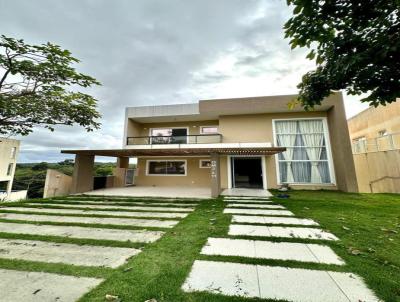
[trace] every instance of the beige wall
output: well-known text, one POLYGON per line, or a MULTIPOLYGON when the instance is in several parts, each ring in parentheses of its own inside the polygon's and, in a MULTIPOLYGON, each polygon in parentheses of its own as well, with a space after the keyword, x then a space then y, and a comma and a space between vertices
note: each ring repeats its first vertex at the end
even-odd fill
POLYGON ((43 198, 48 198, 56 196, 63 196, 68 195, 71 193, 72 181, 72 177, 65 174, 59 171, 52 169, 48 169, 47 171, 44 189, 43 198))
POLYGON ((375 193, 400 193, 400 150, 392 150, 390 151, 386 151, 366 153, 354 154, 354 160, 356 169, 359 188, 360 192, 375 193))
POLYGON ((200 168, 199 163, 200 159, 209 159, 209 157, 180 157, 170 158, 162 157, 158 158, 154 157, 155 158, 139 158, 137 165, 137 175, 135 178, 135 184, 141 186, 182 186, 205 187, 210 187, 211 183, 210 172, 210 168, 200 168), (146 176, 146 160, 167 160, 172 159, 187 160, 187 176, 146 176))
MULTIPOLYGON (((322 117, 327 118, 328 112, 294 112, 292 113, 258 114, 248 115, 221 116, 219 122, 219 133, 222 134, 224 143, 235 142, 269 142, 273 144, 273 119, 288 119, 322 117)), ((198 169, 198 157, 194 165, 194 157, 188 163, 188 176, 145 176, 145 159, 139 159, 138 164, 138 176, 134 179, 137 185, 147 185, 165 186, 173 184, 178 185, 209 186, 209 177, 207 172, 207 182, 203 181, 204 169, 198 169)), ((351 173, 352 160, 351 153, 351 149, 345 148, 343 151, 333 153, 337 156, 341 155, 347 157, 342 164, 335 164, 335 156, 333 156, 335 175, 335 179, 346 179, 338 182, 339 186, 330 184, 316 185, 293 185, 292 187, 300 189, 336 189, 356 191, 354 184, 356 183, 354 169, 351 173), (348 181, 352 184, 347 186, 348 181), (351 168, 346 169, 346 165, 351 168)), ((216 125, 217 121, 207 121, 209 122, 175 123, 168 123, 146 124, 146 129, 142 129, 141 135, 148 135, 149 128, 165 127, 169 126, 173 127, 189 125, 191 134, 199 134, 199 125, 216 125)), ((279 188, 278 183, 275 156, 266 156, 266 175, 268 188, 279 188)), ((228 188, 228 179, 227 156, 221 156, 220 168, 221 170, 221 188, 228 188)), ((338 122, 329 124, 329 128, 336 127, 334 133, 346 133, 347 129, 347 125, 345 121, 345 116, 343 115, 344 126, 338 122)), ((331 138, 339 141, 334 144, 336 145, 343 141, 338 134, 331 138)), ((339 111, 336 115, 331 117, 337 119, 345 112, 339 111)), ((170 159, 178 159, 179 157, 172 158, 170 159)))
POLYGON ((12 187, 13 180, 18 156, 19 153, 20 141, 17 140, 4 138, 0 137, 0 181, 4 181, 7 182, 7 193, 10 194, 12 187), (7 172, 9 164, 13 164, 13 168, 11 172, 11 175, 7 175, 7 172), (16 149, 15 157, 11 158, 11 151, 14 146, 16 149))
POLYGON ((392 103, 385 106, 371 107, 348 120, 349 132, 351 139, 355 139, 357 138, 364 137, 367 139, 372 139, 378 137, 378 132, 382 130, 386 130, 389 134, 396 133, 400 133, 400 99, 397 99, 397 102, 392 103))
POLYGON ((219 131, 223 136, 223 143, 238 142, 269 142, 273 143, 273 132, 272 127, 274 119, 308 118, 317 117, 326 117, 326 112, 301 112, 297 113, 285 113, 263 114, 244 115, 222 116, 220 117, 219 126, 219 131))

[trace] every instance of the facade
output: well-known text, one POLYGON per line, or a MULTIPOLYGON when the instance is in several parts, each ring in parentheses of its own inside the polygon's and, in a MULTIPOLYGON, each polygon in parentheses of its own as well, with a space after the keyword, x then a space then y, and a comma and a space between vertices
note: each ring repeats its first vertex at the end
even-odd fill
POLYGON ((397 99, 397 102, 392 103, 385 106, 374 107, 370 107, 358 114, 348 120, 349 132, 353 147, 353 153, 360 153, 380 151, 395 149, 400 149, 400 99, 397 99))
POLYGON ((75 168, 72 187, 73 192, 89 191, 93 186, 93 181, 84 181, 90 179, 94 156, 98 155, 119 157, 118 169, 127 169, 127 158, 134 157, 138 159, 134 182, 136 186, 164 187, 168 186, 209 187, 213 196, 218 196, 223 189, 244 188, 265 190, 287 184, 296 189, 327 189, 357 192, 357 185, 342 97, 341 94, 333 94, 312 112, 306 112, 301 108, 288 110, 288 104, 296 95, 259 97, 232 99, 202 100, 197 103, 158 106, 130 107, 126 108, 123 148, 115 150, 65 150, 61 152, 76 154, 75 168))
POLYGON ((23 199, 26 197, 26 191, 13 192, 12 189, 13 182, 18 154, 19 153, 20 141, 12 139, 4 138, 0 138, 0 182, 1 186, 0 193, 0 201, 7 201, 23 199))
POLYGON ((353 117, 348 120, 349 132, 352 143, 352 147, 358 183, 359 188, 361 192, 375 192, 400 193, 400 166, 396 163, 400 163, 400 98, 396 102, 383 106, 376 107, 371 107, 353 117))

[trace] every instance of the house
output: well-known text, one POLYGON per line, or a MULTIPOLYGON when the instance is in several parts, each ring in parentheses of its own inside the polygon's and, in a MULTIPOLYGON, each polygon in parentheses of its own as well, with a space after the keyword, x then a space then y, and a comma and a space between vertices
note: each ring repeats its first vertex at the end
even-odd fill
POLYGON ((398 101, 385 105, 387 106, 370 107, 349 119, 348 122, 349 132, 353 147, 353 153, 359 153, 381 151, 400 148, 400 98, 398 101))
POLYGON ((26 198, 27 191, 13 191, 12 188, 18 154, 19 153, 20 141, 14 139, 4 138, 0 137, 0 197, 0 201, 14 201, 26 198))
POLYGON ((400 161, 400 99, 396 99, 398 101, 385 106, 371 107, 361 112, 348 120, 349 133, 352 144, 353 154, 359 188, 361 192, 365 192, 400 193, 400 167, 398 164, 400 161))
POLYGON ((248 191, 262 191, 288 184, 295 189, 324 189, 357 192, 357 184, 342 96, 340 93, 334 93, 312 111, 305 112, 302 108, 288 109, 289 104, 297 95, 272 96, 229 99, 202 100, 197 103, 155 106, 133 107, 126 108, 123 144, 122 149, 104 150, 63 150, 62 153, 75 154, 75 165, 71 192, 79 193, 93 190, 93 166, 95 156, 112 156, 118 158, 115 176, 118 186, 125 186, 123 181, 128 168, 129 158, 137 158, 137 167, 134 175, 134 183, 137 188, 144 187, 161 189, 170 187, 207 188, 213 197, 223 194, 235 194, 235 189, 244 188, 248 191))

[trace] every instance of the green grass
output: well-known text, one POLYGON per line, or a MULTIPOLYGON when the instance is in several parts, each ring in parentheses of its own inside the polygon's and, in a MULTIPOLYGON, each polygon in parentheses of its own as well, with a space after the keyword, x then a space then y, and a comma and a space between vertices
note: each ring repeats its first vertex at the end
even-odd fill
MULTIPOLYGON (((206 256, 199 254, 208 237, 227 237, 228 228, 230 223, 230 215, 223 215, 224 203, 219 199, 200 202, 199 206, 176 226, 167 230, 165 235, 159 240, 150 244, 136 244, 125 242, 63 238, 48 236, 21 235, 0 233, 0 238, 20 238, 37 240, 125 247, 143 247, 142 253, 128 260, 126 264, 117 269, 91 268, 60 264, 50 264, 35 262, 11 260, 0 260, 0 267, 14 269, 52 272, 71 275, 98 277, 107 279, 101 285, 81 298, 79 302, 105 301, 105 294, 117 295, 125 302, 142 302, 152 298, 159 302, 166 301, 172 302, 261 301, 260 299, 248 299, 201 293, 184 293, 180 288, 189 273, 193 263, 196 259, 237 262, 255 264, 271 265, 353 272, 363 277, 368 285, 383 300, 387 302, 400 301, 400 196, 385 194, 353 194, 319 191, 315 192, 305 191, 290 192, 290 199, 277 199, 277 201, 295 213, 296 217, 312 218, 321 224, 321 227, 331 232, 341 239, 337 242, 330 242, 319 240, 308 240, 273 238, 267 239, 274 241, 310 242, 328 244, 346 262, 345 266, 328 265, 261 259, 249 259, 237 257, 206 256)), ((248 238, 266 240, 267 238, 248 238)), ((145 199, 150 202, 155 200, 145 199)))
POLYGON ((400 301, 400 196, 395 194, 353 194, 337 192, 325 192, 297 191, 290 193, 290 199, 277 199, 278 202, 294 212, 298 217, 311 218, 320 223, 322 228, 330 231, 341 240, 337 242, 328 242, 335 252, 346 261, 349 270, 362 276, 368 285, 385 301, 400 301))

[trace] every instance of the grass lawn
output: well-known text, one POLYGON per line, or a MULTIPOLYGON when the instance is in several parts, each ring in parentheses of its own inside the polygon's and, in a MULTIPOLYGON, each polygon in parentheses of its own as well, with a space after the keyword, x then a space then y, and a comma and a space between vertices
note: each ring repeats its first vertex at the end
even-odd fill
MULTIPOLYGON (((343 267, 281 261, 244 259, 229 257, 201 256, 199 253, 208 237, 227 237, 230 215, 222 214, 225 204, 221 199, 204 201, 190 214, 172 229, 166 229, 166 234, 159 240, 154 243, 144 245, 142 253, 132 258, 123 266, 117 269, 75 267, 71 265, 51 264, 12 260, 0 260, 0 267, 24 270, 45 271, 71 275, 101 277, 107 279, 98 287, 81 298, 79 302, 105 301, 105 294, 117 295, 125 302, 143 302, 152 298, 160 302, 166 301, 175 302, 186 301, 201 302, 232 301, 239 302, 260 300, 197 293, 189 294, 182 292, 180 288, 187 276, 195 259, 232 261, 270 265, 287 265, 293 267, 299 267, 353 272, 363 277, 370 288, 374 290, 381 299, 387 301, 400 301, 400 196, 385 194, 353 194, 333 192, 323 192, 298 191, 290 193, 290 199, 277 199, 279 203, 285 206, 298 217, 311 218, 320 223, 323 228, 330 231, 341 239, 337 242, 311 241, 330 245, 348 264, 343 267)), ((19 238, 45 240, 54 240, 58 237, 15 235, 0 233, 0 238, 19 238)), ((85 243, 94 244, 96 240, 57 239, 61 242, 85 243)), ((120 243, 109 241, 98 241, 97 244, 119 246, 130 246, 130 243, 120 243)), ((282 241, 294 241, 301 242, 302 240, 286 239, 282 241)))

